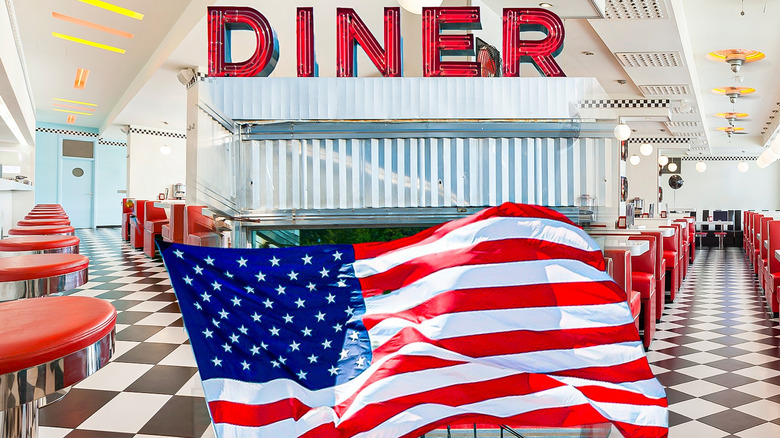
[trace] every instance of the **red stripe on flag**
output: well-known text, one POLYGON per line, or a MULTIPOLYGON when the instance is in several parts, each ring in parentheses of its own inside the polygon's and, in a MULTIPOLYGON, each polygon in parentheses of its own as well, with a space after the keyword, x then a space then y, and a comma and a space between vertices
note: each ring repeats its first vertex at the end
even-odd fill
POLYGON ((225 423, 253 427, 263 426, 290 418, 297 420, 312 408, 294 398, 290 398, 267 404, 259 405, 249 405, 225 401, 212 401, 208 403, 214 423, 225 423))
POLYGON ((355 258, 360 259, 372 258, 402 248, 417 246, 435 241, 450 232, 466 225, 495 217, 516 217, 546 219, 556 220, 576 227, 565 215, 543 207, 509 203, 505 203, 499 206, 486 209, 479 213, 468 217, 448 222, 421 232, 416 235, 388 242, 354 244, 355 258))
POLYGON ((625 292, 615 283, 611 281, 598 282, 554 283, 520 286, 455 290, 441 293, 413 308, 395 313, 367 315, 363 317, 364 326, 369 330, 383 320, 390 317, 399 318, 418 323, 436 316, 450 313, 517 308, 555 307, 611 304, 626 301, 625 292))
POLYGON ((601 367, 592 367, 566 370, 550 373, 550 374, 563 377, 573 377, 613 383, 619 383, 640 381, 656 378, 648 366, 647 359, 643 357, 633 361, 621 364, 601 367), (631 376, 632 380, 626 380, 626 376, 631 376))
POLYGON ((632 322, 622 326, 559 330, 554 332, 522 330, 457 337, 439 340, 433 340, 427 337, 414 328, 410 327, 404 328, 373 352, 373 361, 397 351, 405 345, 416 342, 425 342, 441 348, 471 357, 483 357, 523 353, 550 350, 561 350, 590 347, 614 343, 631 342, 637 342, 638 337, 636 328, 632 322))
POLYGON ((401 288, 442 269, 461 266, 558 259, 576 259, 601 271, 605 271, 605 262, 601 251, 587 251, 547 241, 534 239, 506 239, 502 240, 481 242, 470 247, 451 250, 423 256, 394 267, 384 272, 360 279, 364 297, 370 297, 401 288), (521 249, 517 251, 510 250, 514 247, 521 249))
POLYGON ((579 386, 578 384, 577 389, 581 392, 589 399, 598 402, 615 403, 639 405, 649 405, 667 407, 667 402, 665 398, 659 399, 653 398, 637 393, 625 390, 615 389, 598 386, 579 386))

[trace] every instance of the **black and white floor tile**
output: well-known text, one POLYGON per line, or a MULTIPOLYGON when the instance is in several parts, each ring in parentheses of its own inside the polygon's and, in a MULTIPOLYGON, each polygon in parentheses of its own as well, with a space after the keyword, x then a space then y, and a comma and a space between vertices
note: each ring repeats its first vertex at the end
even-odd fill
MULTIPOLYGON (((76 385, 64 399, 41 410, 41 438, 103 438, 214 437, 202 392, 195 362, 182 326, 181 316, 166 273, 159 259, 152 260, 120 239, 118 229, 78 230, 82 253, 90 257, 89 283, 71 292, 75 295, 99 297, 111 302, 118 310, 117 349, 110 364, 93 376, 76 385)), ((670 437, 728 437, 759 438, 780 436, 780 325, 765 312, 765 304, 741 248, 729 248, 722 250, 704 248, 698 251, 696 260, 674 303, 667 305, 648 356, 653 370, 666 389, 670 406, 670 437)))

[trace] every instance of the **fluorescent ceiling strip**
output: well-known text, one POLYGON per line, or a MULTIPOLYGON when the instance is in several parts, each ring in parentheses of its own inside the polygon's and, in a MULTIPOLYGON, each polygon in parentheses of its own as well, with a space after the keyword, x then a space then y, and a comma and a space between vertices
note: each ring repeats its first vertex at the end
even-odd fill
POLYGON ((0 117, 9 129, 20 144, 28 144, 24 137, 21 131, 1 96, 0 99, 0 117))
POLYGON ((124 49, 119 48, 83 39, 54 32, 53 31, 52 36, 62 39, 86 45, 98 48, 123 54, 126 52, 124 49))
POLYGON ((76 116, 73 114, 69 114, 67 118, 67 123, 70 124, 74 124, 76 119, 76 116))
POLYGON ((74 83, 74 88, 83 90, 85 87, 87 79, 89 74, 89 70, 80 68, 78 68, 77 71, 74 83))
POLYGON ((52 17, 58 19, 69 22, 75 24, 87 27, 112 34, 129 39, 131 39, 135 36, 131 33, 123 31, 106 26, 72 17, 62 14, 56 12, 52 12, 52 17))
POLYGON ((68 113, 82 115, 89 116, 93 116, 93 114, 89 113, 75 111, 69 110, 60 109, 54 108, 53 111, 65 112, 68 113))
POLYGON ((53 98, 53 100, 64 102, 72 103, 82 105, 97 107, 98 105, 96 104, 78 101, 65 99, 57 98, 53 98))
POLYGON ((82 111, 94 112, 96 110, 91 108, 86 108, 68 105, 53 103, 54 106, 58 106, 59 107, 72 109, 82 111))
POLYGON ((141 21, 144 17, 144 15, 134 11, 100 0, 78 0, 84 3, 104 9, 112 12, 130 17, 141 21))

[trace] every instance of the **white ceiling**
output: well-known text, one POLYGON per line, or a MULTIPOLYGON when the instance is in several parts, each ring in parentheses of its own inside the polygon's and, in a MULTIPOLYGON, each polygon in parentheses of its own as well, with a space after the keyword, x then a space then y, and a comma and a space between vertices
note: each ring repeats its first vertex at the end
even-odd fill
MULTIPOLYGON (((673 123, 631 121, 635 137, 701 136, 703 142, 695 152, 729 154, 748 149, 754 154, 765 142, 760 133, 780 98, 780 87, 773 84, 772 70, 780 48, 780 29, 771 20, 780 12, 780 1, 745 0, 745 17, 740 16, 738 0, 556 0, 552 10, 564 18, 566 33, 564 50, 557 59, 568 76, 595 76, 612 98, 671 98, 678 107, 683 100, 693 107, 693 113, 671 115, 673 123), (742 124, 751 135, 729 138, 713 129, 726 123, 712 117, 713 113, 732 110, 726 97, 711 94, 708 89, 733 83, 733 76, 727 65, 706 60, 707 51, 735 47, 759 49, 767 53, 767 60, 743 67, 744 85, 758 88, 757 98, 737 102, 737 111, 751 113, 750 121, 742 124), (668 53, 678 61, 678 67, 632 67, 620 65, 616 53, 668 53), (601 19, 598 5, 605 5, 614 15, 616 10, 656 11, 663 18, 643 19, 601 19), (669 86, 681 85, 688 94, 642 95, 642 86, 669 86)), ((207 5, 247 5, 262 11, 276 31, 281 55, 273 76, 295 76, 295 7, 315 6, 316 54, 321 76, 335 76, 335 7, 354 7, 371 29, 381 36, 382 20, 381 7, 398 5, 395 0, 301 0, 289 3, 254 0, 164 0, 111 0, 117 4, 146 14, 143 21, 132 20, 73 0, 16 0, 17 14, 35 101, 38 121, 64 123, 67 114, 52 111, 53 96, 99 104, 94 117, 78 116, 76 125, 99 128, 102 132, 119 133, 118 125, 134 125, 185 132, 186 92, 175 76, 183 67, 197 67, 205 71, 207 57, 205 14, 207 5), (51 18, 52 10, 137 34, 132 41, 51 18), (56 31, 127 48, 127 54, 122 55, 51 38, 56 31), (77 66, 91 69, 86 90, 75 90, 72 86, 77 66)), ((538 0, 445 0, 444 5, 482 5, 483 29, 475 34, 501 48, 500 10, 504 7, 538 7, 538 0)), ((404 75, 420 76, 420 16, 402 12, 402 33, 404 40, 404 75)), ((378 75, 367 59, 359 50, 359 71, 362 76, 378 75)), ((531 66, 524 68, 523 75, 538 75, 531 66)))

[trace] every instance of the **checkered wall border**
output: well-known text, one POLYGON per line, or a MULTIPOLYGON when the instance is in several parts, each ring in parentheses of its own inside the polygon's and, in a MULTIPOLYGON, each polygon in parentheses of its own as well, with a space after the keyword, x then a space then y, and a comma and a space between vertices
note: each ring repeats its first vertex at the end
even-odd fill
POLYGON ((186 134, 171 132, 159 131, 155 130, 135 128, 131 127, 129 132, 133 134, 138 134, 151 135, 165 137, 173 138, 186 139, 186 134))
POLYGON ((88 137, 96 137, 100 136, 96 133, 93 133, 81 131, 50 128, 37 127, 35 132, 51 133, 63 135, 68 135, 88 137))
POLYGON ((687 138, 662 138, 664 137, 656 138, 651 137, 647 138, 629 138, 629 143, 640 143, 663 144, 680 144, 689 143, 693 139, 687 138))
POLYGON ((671 99, 594 99, 592 100, 584 100, 578 103, 579 108, 604 108, 608 109, 615 108, 665 108, 671 105, 671 99))
POLYGON ((736 162, 744 161, 748 162, 750 161, 754 161, 758 158, 754 156, 685 156, 687 157, 682 157, 682 161, 738 161, 736 162))
POLYGON ((101 137, 98 141, 99 144, 102 145, 114 146, 127 147, 127 143, 126 142, 105 140, 101 137))

